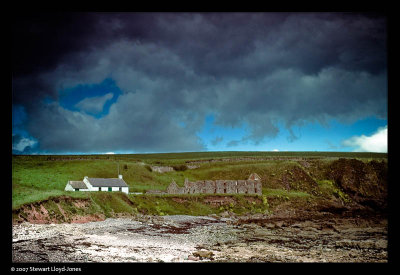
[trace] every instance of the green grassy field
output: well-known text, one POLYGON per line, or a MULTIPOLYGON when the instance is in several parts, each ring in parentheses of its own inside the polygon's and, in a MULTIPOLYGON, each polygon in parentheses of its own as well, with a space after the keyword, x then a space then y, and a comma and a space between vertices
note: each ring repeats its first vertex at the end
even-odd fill
POLYGON ((369 158, 373 159, 380 158, 387 158, 387 153, 352 152, 300 152, 296 151, 274 152, 268 151, 264 152, 260 151, 217 151, 215 152, 194 152, 172 153, 142 154, 127 154, 105 155, 21 155, 15 156, 22 160, 68 160, 81 159, 94 160, 92 159, 100 160, 144 162, 148 164, 159 164, 166 165, 181 164, 186 162, 184 161, 192 161, 225 158, 254 157, 259 158, 282 157, 320 158, 369 158))
MULTIPOLYGON (((263 193, 266 197, 305 197, 313 195, 300 180, 290 192, 283 189, 282 182, 282 175, 287 174, 290 178, 292 171, 300 170, 320 183, 321 196, 325 192, 333 192, 334 186, 329 185, 324 176, 324 168, 332 161, 338 158, 355 158, 365 161, 369 161, 373 159, 387 159, 387 154, 375 153, 308 152, 196 152, 192 153, 139 154, 125 155, 78 155, 72 156, 52 155, 12 156, 12 206, 14 210, 25 204, 44 200, 50 197, 65 196, 96 199, 104 195, 82 192, 67 192, 63 191, 68 180, 82 180, 84 176, 105 178, 118 176, 118 169, 129 186, 129 192, 143 192, 156 189, 164 191, 172 180, 182 187, 185 177, 190 180, 247 179, 250 173, 256 172, 262 177, 263 193), (202 160, 200 167, 196 169, 189 169, 164 173, 153 172, 148 169, 148 165, 182 165, 202 160), (318 160, 318 164, 306 169, 299 164, 299 159, 303 158, 309 161, 318 160), (214 159, 221 160, 214 162, 206 162, 214 159), (221 161, 225 159, 237 161, 221 161)), ((176 213, 171 207, 167 212, 165 207, 160 207, 160 212, 176 213)))

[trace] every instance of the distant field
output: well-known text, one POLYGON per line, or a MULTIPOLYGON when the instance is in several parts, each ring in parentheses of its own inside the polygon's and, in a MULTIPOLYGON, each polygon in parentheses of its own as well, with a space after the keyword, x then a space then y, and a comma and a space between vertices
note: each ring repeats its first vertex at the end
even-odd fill
POLYGON ((127 154, 105 155, 22 155, 14 156, 21 160, 62 160, 85 159, 92 159, 137 161, 138 162, 143 161, 150 164, 180 164, 186 161, 191 161, 212 159, 225 158, 238 158, 249 157, 262 158, 285 157, 310 158, 387 158, 387 153, 354 152, 300 152, 296 151, 292 152, 273 152, 269 151, 265 152, 228 151, 226 152, 195 152, 173 153, 141 154, 127 154))
MULTIPOLYGON (((12 157, 12 197, 13 209, 27 203, 43 200, 51 196, 58 196, 65 195, 77 197, 87 197, 91 195, 84 192, 67 192, 63 191, 68 180, 82 180, 84 176, 105 178, 112 177, 117 177, 119 164, 120 172, 130 188, 130 192, 142 192, 152 189, 164 190, 173 179, 177 184, 182 186, 185 178, 190 180, 247 179, 250 173, 255 172, 262 176, 263 194, 278 194, 277 190, 282 188, 281 175, 289 172, 296 167, 302 167, 299 163, 302 159, 309 161, 318 161, 318 166, 313 166, 304 172, 310 174, 317 181, 324 181, 324 165, 338 158, 355 158, 365 161, 369 161, 373 159, 386 160, 388 155, 384 153, 354 153, 332 152, 192 152, 188 153, 140 154, 118 155, 34 155, 28 156, 24 155, 12 157), (192 169, 162 173, 153 172, 148 169, 150 165, 170 166, 187 164, 196 163, 199 167, 192 169)), ((303 194, 304 190, 293 190, 294 194, 303 194)), ((283 192, 290 197, 291 193, 283 192)))

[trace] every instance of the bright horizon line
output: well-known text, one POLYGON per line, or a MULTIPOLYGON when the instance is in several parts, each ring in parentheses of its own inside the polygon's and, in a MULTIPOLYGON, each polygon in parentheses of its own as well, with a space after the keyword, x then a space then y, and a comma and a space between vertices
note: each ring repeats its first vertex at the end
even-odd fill
POLYGON ((170 154, 174 153, 178 154, 183 153, 181 154, 190 153, 196 153, 219 152, 250 152, 248 153, 257 152, 280 153, 284 152, 287 153, 293 152, 318 153, 348 153, 367 154, 371 153, 378 154, 388 154, 388 152, 376 152, 372 151, 364 152, 366 151, 361 152, 349 151, 321 151, 317 150, 313 151, 307 150, 289 150, 291 151, 282 150, 274 151, 276 150, 261 151, 263 150, 255 151, 244 151, 246 150, 239 151, 235 150, 231 151, 226 151, 211 150, 207 151, 182 151, 160 152, 155 152, 133 153, 113 153, 109 152, 105 153, 59 153, 61 154, 53 153, 30 154, 11 154, 17 156, 33 156, 56 155, 131 155, 154 154, 170 154))

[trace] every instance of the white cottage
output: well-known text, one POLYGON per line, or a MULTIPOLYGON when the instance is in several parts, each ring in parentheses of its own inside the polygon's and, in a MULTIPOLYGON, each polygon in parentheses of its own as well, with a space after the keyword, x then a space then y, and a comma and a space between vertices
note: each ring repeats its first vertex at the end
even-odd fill
POLYGON ((128 194, 129 188, 125 181, 123 179, 121 174, 118 178, 90 178, 86 176, 84 177, 83 181, 68 181, 64 191, 105 191, 112 192, 116 191, 123 192, 128 194))

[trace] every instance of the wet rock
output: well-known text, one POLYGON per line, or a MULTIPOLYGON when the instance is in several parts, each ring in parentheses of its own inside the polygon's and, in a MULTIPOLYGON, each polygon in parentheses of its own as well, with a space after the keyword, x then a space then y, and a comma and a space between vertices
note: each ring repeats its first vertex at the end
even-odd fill
POLYGON ((193 251, 193 256, 201 258, 206 258, 211 259, 214 255, 215 254, 211 251, 207 251, 202 250, 194 252, 193 251))
POLYGON ((267 223, 263 225, 265 228, 270 229, 275 229, 276 227, 277 226, 273 223, 267 223))
POLYGON ((283 221, 279 221, 275 223, 275 227, 277 228, 281 228, 285 226, 284 222, 283 221))
POLYGON ((225 212, 220 213, 220 217, 227 218, 232 216, 232 213, 228 211, 223 211, 225 212))
POLYGON ((188 260, 193 261, 199 261, 200 259, 201 258, 197 257, 190 255, 189 257, 188 255, 188 260))
POLYGON ((281 217, 277 220, 261 217, 254 219, 242 220, 243 224, 231 219, 218 219, 209 217, 182 216, 147 217, 143 216, 139 220, 120 218, 82 224, 62 224, 52 225, 23 223, 13 226, 12 240, 13 262, 141 262, 156 261, 173 262, 182 260, 197 261, 203 260, 217 262, 367 262, 387 262, 387 222, 372 217, 366 221, 354 217, 348 218, 337 218, 333 223, 331 219, 294 220, 290 217, 285 219, 281 217), (272 229, 278 224, 286 227, 272 229))

